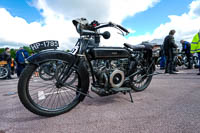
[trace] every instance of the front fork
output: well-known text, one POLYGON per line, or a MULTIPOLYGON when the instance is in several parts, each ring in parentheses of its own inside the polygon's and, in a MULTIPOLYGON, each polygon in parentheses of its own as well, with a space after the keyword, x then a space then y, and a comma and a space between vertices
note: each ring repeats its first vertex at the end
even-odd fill
POLYGON ((64 64, 63 68, 59 75, 57 77, 59 78, 56 79, 58 83, 64 85, 64 84, 72 73, 73 71, 78 69, 78 65, 80 60, 78 56, 74 59, 76 60, 74 60, 68 65, 69 64, 64 64))

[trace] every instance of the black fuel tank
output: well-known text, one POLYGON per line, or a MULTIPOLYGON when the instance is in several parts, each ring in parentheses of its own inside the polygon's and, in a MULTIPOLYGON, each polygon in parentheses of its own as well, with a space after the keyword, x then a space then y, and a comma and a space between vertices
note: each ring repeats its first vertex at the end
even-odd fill
POLYGON ((121 47, 97 47, 92 49, 91 49, 90 53, 92 56, 92 58, 97 59, 105 59, 105 58, 107 59, 112 58, 110 59, 117 58, 125 58, 129 57, 129 52, 125 49, 121 47))

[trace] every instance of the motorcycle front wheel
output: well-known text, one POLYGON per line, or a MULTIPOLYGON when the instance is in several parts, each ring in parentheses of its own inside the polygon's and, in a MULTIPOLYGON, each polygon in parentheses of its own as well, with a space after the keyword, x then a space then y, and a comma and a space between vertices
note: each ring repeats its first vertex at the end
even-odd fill
MULTIPOLYGON (((45 80, 40 76, 36 76, 35 73, 38 68, 43 64, 49 63, 46 61, 42 63, 38 66, 33 64, 29 64, 24 70, 24 71, 20 77, 18 84, 18 93, 20 100, 25 107, 30 111, 38 115, 45 116, 55 116, 69 111, 79 104, 81 100, 80 99, 81 95, 78 90, 83 83, 81 82, 80 77, 78 70, 74 69, 70 76, 63 85, 59 84, 58 80, 55 77, 58 77, 58 75, 53 77, 53 79, 45 80), (74 80, 76 81, 70 82, 73 79, 74 80)), ((63 62, 57 66, 55 67, 60 69, 58 74, 62 75, 63 76, 61 72, 60 71, 64 72, 69 66, 68 64, 69 63, 62 60, 55 60, 55 62, 63 62), (64 66, 61 69, 60 65, 64 66)))

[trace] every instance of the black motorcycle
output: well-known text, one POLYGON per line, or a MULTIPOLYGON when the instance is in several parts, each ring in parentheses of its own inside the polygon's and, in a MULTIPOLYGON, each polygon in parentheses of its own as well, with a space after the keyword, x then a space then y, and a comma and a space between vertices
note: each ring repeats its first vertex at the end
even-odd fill
MULTIPOLYGON (((27 59, 29 63, 24 70, 20 77, 18 84, 18 95, 23 105, 30 111, 38 115, 45 116, 55 116, 69 111, 81 102, 86 96, 92 98, 89 94, 89 88, 94 92, 100 96, 107 96, 115 94, 119 92, 125 93, 129 93, 132 102, 131 92, 137 92, 145 90, 150 85, 155 67, 154 61, 152 55, 152 46, 147 43, 135 45, 124 43, 124 47, 99 47, 100 39, 101 35, 105 39, 109 39, 111 34, 107 31, 102 33, 98 30, 107 27, 113 27, 121 31, 122 35, 129 34, 128 30, 121 26, 111 22, 102 24, 96 21, 89 24, 86 19, 82 18, 81 19, 73 20, 73 23, 80 35, 80 37, 71 52, 68 52, 56 50, 46 50, 32 56, 27 59), (35 78, 34 72, 42 66, 47 66, 51 62, 60 62, 60 64, 54 66, 52 79, 45 80, 39 76, 35 78)), ((32 49, 38 49, 59 44, 55 41, 39 42, 31 45, 32 49)), ((47 69, 45 73, 48 73, 47 69)))

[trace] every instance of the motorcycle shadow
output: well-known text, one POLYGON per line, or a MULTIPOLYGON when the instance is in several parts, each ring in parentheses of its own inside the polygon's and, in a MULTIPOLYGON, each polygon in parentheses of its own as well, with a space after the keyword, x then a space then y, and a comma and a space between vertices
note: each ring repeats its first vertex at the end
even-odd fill
POLYGON ((110 104, 122 102, 125 100, 127 103, 127 101, 129 102, 130 100, 128 94, 127 95, 123 95, 122 93, 117 94, 103 97, 101 97, 93 93, 91 93, 91 95, 93 98, 94 99, 88 98, 86 98, 83 102, 82 104, 90 106, 103 106, 107 104, 110 104), (127 97, 124 97, 125 96, 127 97))
POLYGON ((35 121, 39 121, 43 119, 46 119, 46 117, 35 115, 29 112, 23 108, 22 108, 21 104, 19 107, 19 105, 11 109, 7 109, 1 110, 1 114, 2 113, 4 114, 0 116, 0 119, 4 121, 4 122, 15 123, 26 122, 35 121), (16 117, 12 117, 12 114, 15 114, 16 117), (26 113, 24 112, 25 111, 26 111, 26 113), (25 115, 26 114, 28 115, 25 115))

